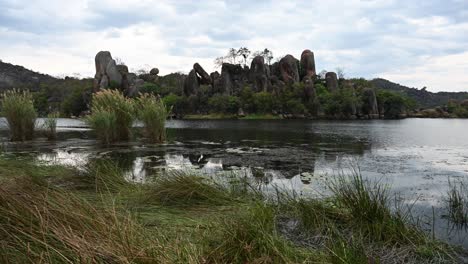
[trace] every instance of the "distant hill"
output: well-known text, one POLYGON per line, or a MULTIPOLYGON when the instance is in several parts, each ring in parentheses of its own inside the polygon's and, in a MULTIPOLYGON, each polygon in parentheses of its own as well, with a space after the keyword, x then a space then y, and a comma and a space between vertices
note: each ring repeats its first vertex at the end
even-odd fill
POLYGON ((11 64, 0 61, 0 91, 13 88, 27 88, 31 90, 36 91, 40 88, 41 83, 48 83, 58 80, 50 75, 43 74, 27 69, 22 66, 16 65, 11 64))
POLYGON ((468 99, 468 92, 442 92, 434 93, 426 90, 425 88, 421 89, 407 87, 384 79, 378 78, 371 81, 376 88, 388 90, 400 93, 405 95, 413 99, 418 103, 420 107, 429 108, 444 105, 450 100, 461 100, 468 99))

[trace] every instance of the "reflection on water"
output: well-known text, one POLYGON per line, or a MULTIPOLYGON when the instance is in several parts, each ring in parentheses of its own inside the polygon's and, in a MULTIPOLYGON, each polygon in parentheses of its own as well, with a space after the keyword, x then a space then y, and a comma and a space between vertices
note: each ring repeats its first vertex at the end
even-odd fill
POLYGON ((428 215, 431 219, 421 220, 432 225, 432 208, 436 210, 436 232, 439 237, 468 246, 465 232, 452 232, 445 217, 443 197, 448 189, 448 178, 466 179, 468 175, 468 142, 467 138, 468 120, 444 120, 412 119, 388 121, 379 120, 369 121, 310 121, 298 120, 244 121, 171 121, 167 123, 169 140, 167 144, 155 145, 137 141, 105 147, 99 146, 91 132, 81 127, 79 121, 62 119, 58 142, 50 142, 42 138, 26 143, 8 143, 7 132, 0 127, 0 135, 5 152, 17 155, 32 155, 39 163, 61 164, 83 168, 90 160, 112 158, 125 173, 127 181, 148 182, 155 173, 175 170, 208 174, 220 178, 235 174, 250 178, 260 186, 270 186, 277 185, 283 188, 293 189, 303 194, 312 195, 324 192, 327 181, 339 173, 348 173, 354 168, 359 168, 364 177, 379 180, 410 201, 416 201, 414 207, 415 213, 421 216, 428 215))

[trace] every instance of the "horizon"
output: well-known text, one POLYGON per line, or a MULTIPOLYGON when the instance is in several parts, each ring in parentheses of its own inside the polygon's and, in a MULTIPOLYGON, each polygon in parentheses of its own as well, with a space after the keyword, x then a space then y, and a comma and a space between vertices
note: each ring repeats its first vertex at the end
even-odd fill
POLYGON ((229 48, 248 47, 252 52, 266 48, 272 50, 276 59, 289 53, 298 59, 304 49, 311 49, 315 55, 317 71, 343 69, 347 78, 383 78, 402 85, 420 89, 425 87, 432 92, 468 92, 468 18, 468 4, 460 0, 452 0, 447 2, 427 1, 423 4, 409 3, 400 0, 388 1, 350 1, 346 3, 333 2, 303 1, 292 3, 271 0, 249 3, 242 1, 204 1, 196 4, 186 1, 123 1, 117 0, 60 2, 39 0, 26 5, 24 1, 0 0, 0 39, 0 60, 53 76, 72 76, 78 73, 83 77, 94 77, 94 55, 101 50, 109 50, 114 58, 119 58, 132 70, 158 68, 161 76, 175 71, 187 73, 194 63, 199 62, 208 72, 215 71, 214 59, 227 53, 229 48))

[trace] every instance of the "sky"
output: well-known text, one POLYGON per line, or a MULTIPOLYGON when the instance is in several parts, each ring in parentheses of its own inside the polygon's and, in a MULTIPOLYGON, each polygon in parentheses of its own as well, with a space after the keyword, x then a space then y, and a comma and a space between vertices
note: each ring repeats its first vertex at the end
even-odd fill
POLYGON ((419 88, 426 87, 430 91, 468 91, 468 0, 426 0, 422 1, 404 0, 312 0, 298 1, 276 0, 198 0, 160 0, 156 1, 142 0, 0 0, 0 60, 24 66, 30 69, 55 76, 74 75, 89 77, 94 75, 94 56, 98 51, 109 50, 114 58, 119 58, 132 70, 157 67, 162 75, 174 72, 188 72, 197 61, 209 72, 215 70, 214 59, 227 53, 229 48, 246 47, 253 51, 269 48, 277 59, 289 53, 299 59, 304 48, 314 51, 318 73, 323 70, 333 71, 339 68, 343 69, 346 77, 383 78, 405 85, 419 88))

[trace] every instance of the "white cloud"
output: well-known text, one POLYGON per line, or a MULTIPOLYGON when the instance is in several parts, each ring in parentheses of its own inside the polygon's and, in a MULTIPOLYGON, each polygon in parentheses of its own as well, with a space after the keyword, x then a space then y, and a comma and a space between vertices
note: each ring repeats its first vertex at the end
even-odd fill
POLYGON ((403 84, 410 84, 418 87, 427 86, 429 90, 468 90, 468 81, 464 76, 468 37, 468 20, 465 16, 468 5, 465 1, 448 0, 443 4, 434 0, 429 0, 419 4, 399 0, 301 1, 289 1, 275 0, 251 2, 246 0, 234 1, 211 0, 194 2, 187 0, 101 0, 97 1, 85 0, 70 1, 50 0, 23 1, 19 0, 0 0, 0 59, 54 75, 79 72, 86 76, 92 76, 94 69, 94 55, 101 50, 110 50, 113 56, 123 59, 130 68, 149 67, 158 67, 162 74, 178 71, 188 72, 194 62, 200 62, 207 71, 214 70, 213 58, 225 54, 230 47, 248 46, 252 51, 268 48, 277 56, 289 54, 299 57, 303 49, 314 50, 318 70, 345 67, 348 76, 365 77, 369 78, 381 76, 403 84))

